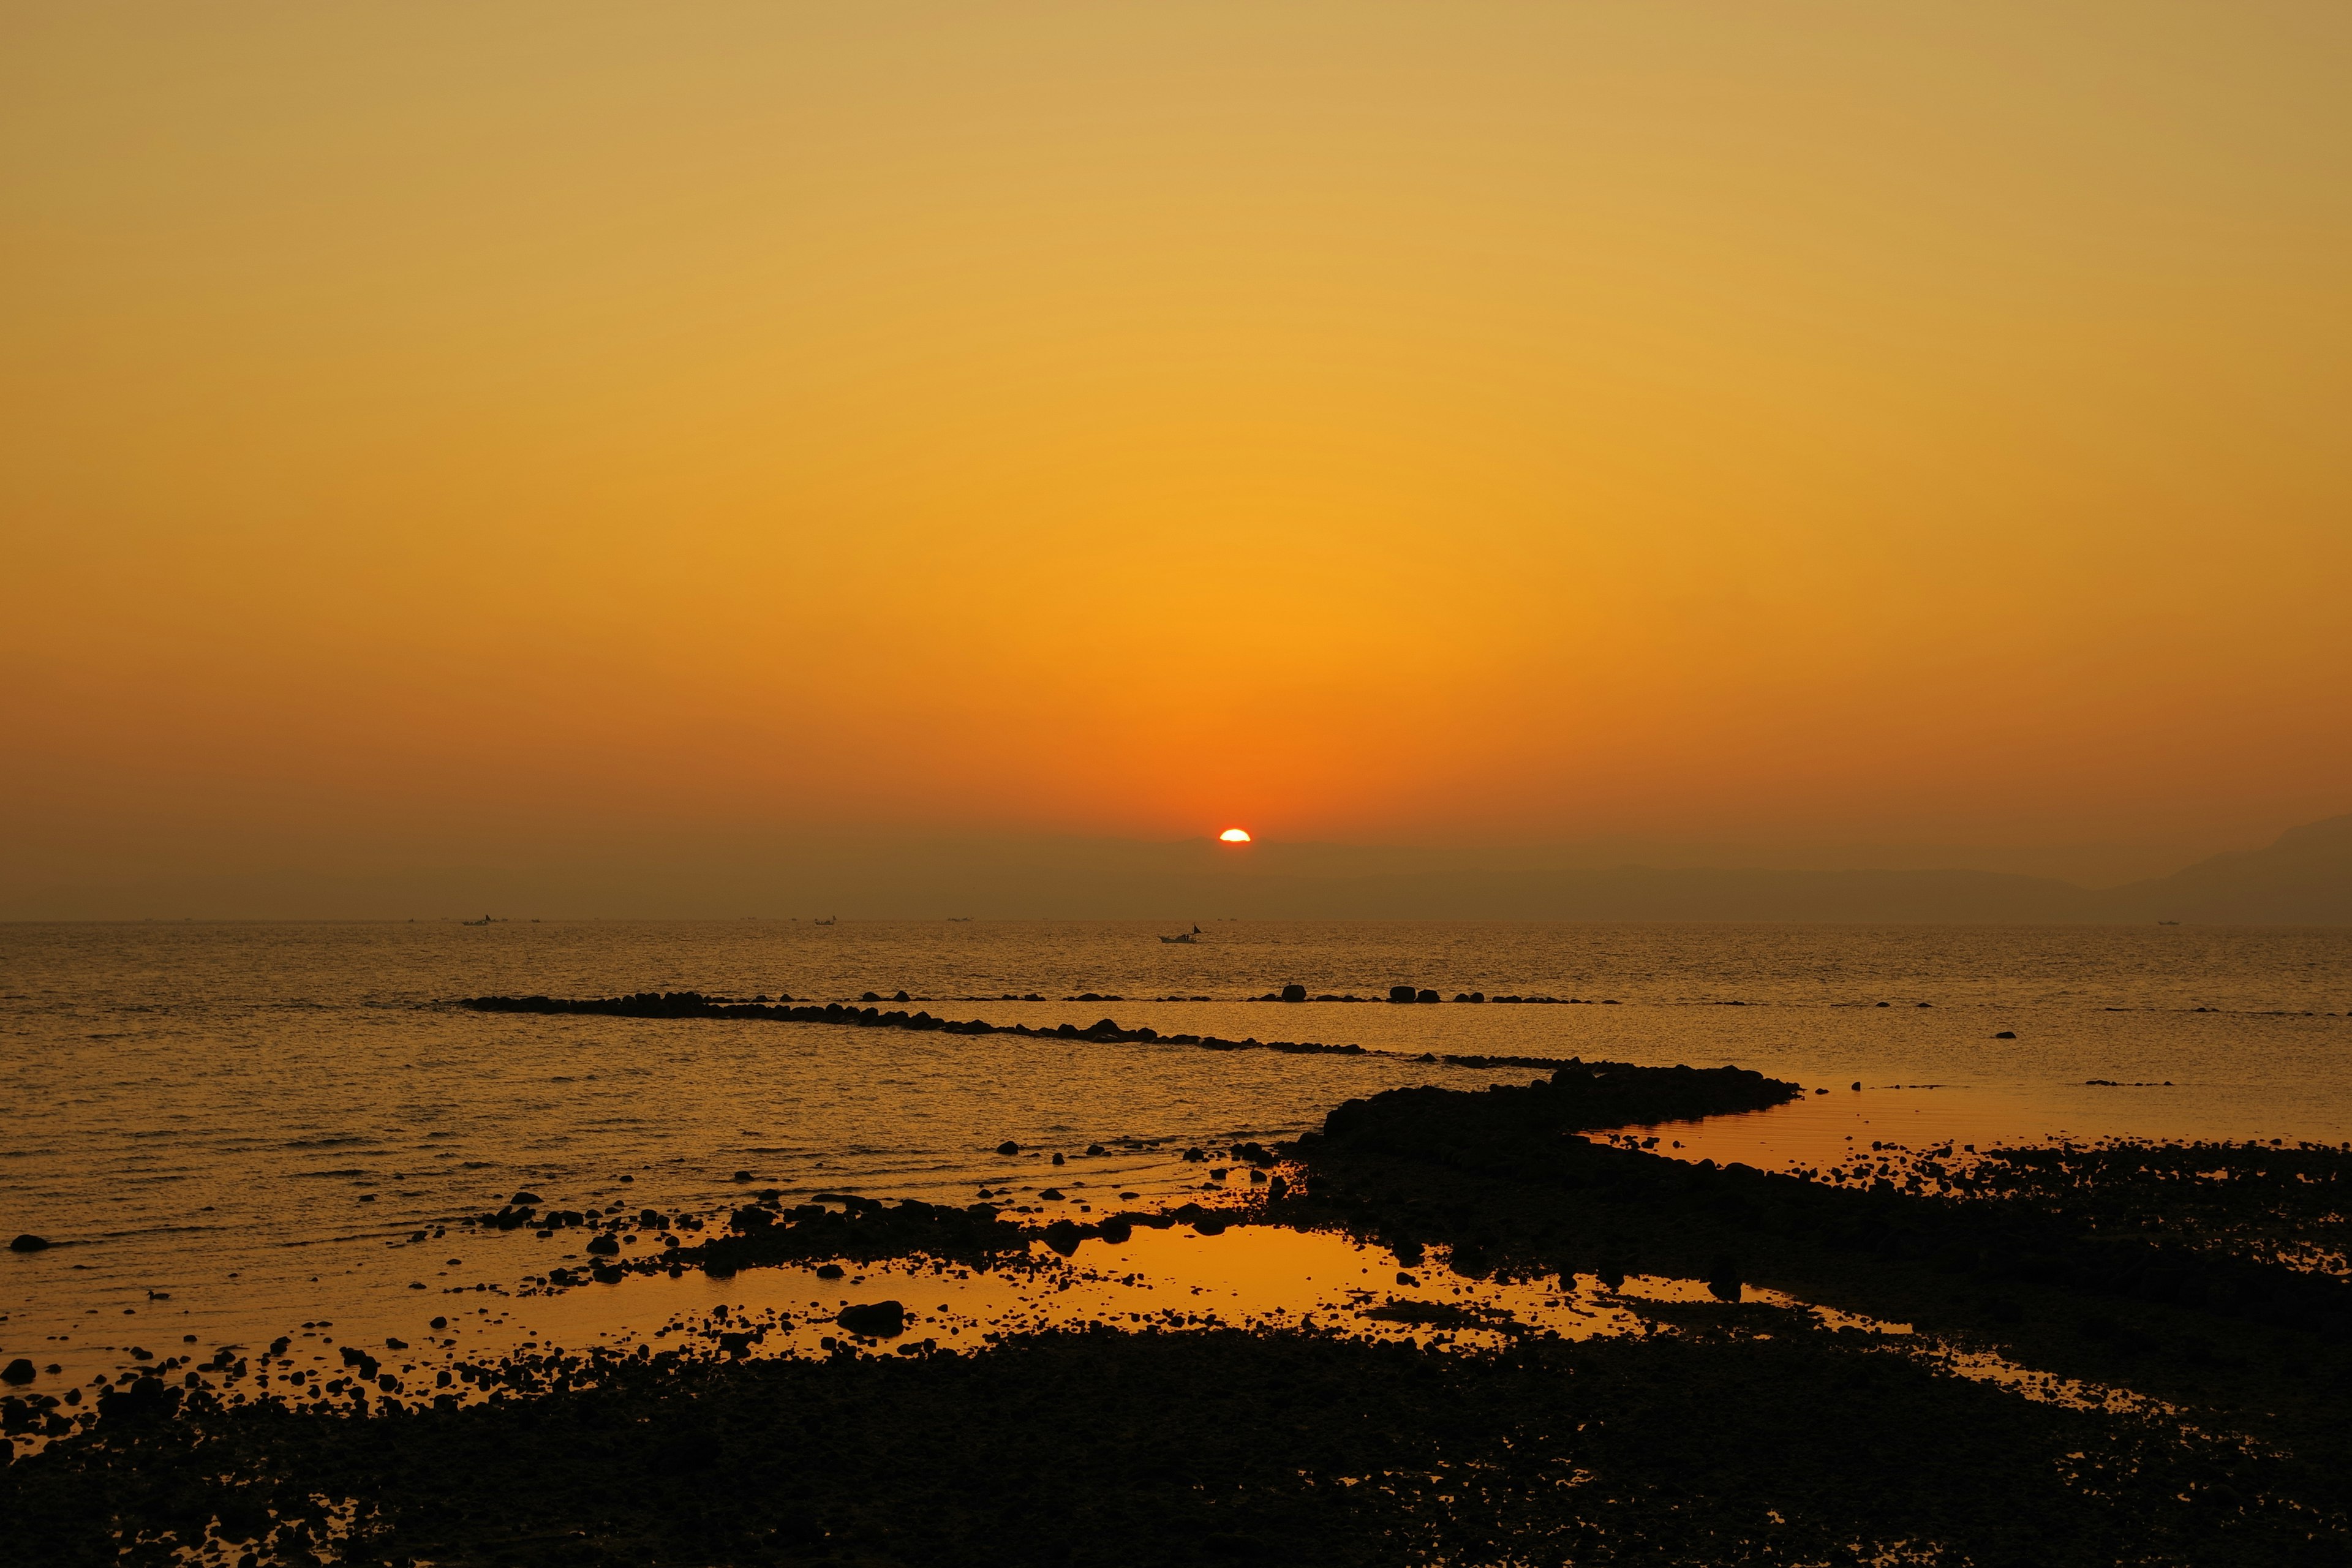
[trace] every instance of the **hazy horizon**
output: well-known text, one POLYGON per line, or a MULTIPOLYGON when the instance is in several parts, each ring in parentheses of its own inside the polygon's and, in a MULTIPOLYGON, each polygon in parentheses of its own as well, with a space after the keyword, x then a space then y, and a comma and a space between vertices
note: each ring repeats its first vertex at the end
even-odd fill
MULTIPOLYGON (((1043 919, 1225 917, 1239 911, 1343 919, 1351 899, 1385 898, 1376 918, 1412 918, 1416 899, 1450 918, 1484 918, 1482 900, 1502 919, 1531 881, 1565 880, 1606 901, 1612 878, 1674 878, 1696 910, 1727 897, 1704 880, 1718 877, 1752 892, 1760 879, 1863 873, 1895 878, 1958 874, 1953 889, 1980 900, 1990 889, 2030 897, 2035 886, 2095 893, 2142 885, 2201 864, 2106 853, 2102 865, 2129 864, 2136 874, 2093 880, 1992 854, 1935 859, 1936 851, 1820 852, 1811 863, 1786 853, 1637 844, 1469 847, 1255 843, 1234 847, 1208 837, 1157 841, 1002 836, 924 838, 839 836, 823 840, 670 844, 666 854, 646 846, 583 860, 470 865, 430 860, 324 868, 220 868, 108 881, 18 885, 0 889, 0 920, 294 919, 520 918, 772 918, 937 919, 955 915, 1043 919)), ((1951 920, 1983 919, 1982 903, 1955 903, 1951 920)), ((2226 852, 2269 850, 2275 836, 2226 852)), ((2305 826, 2341 829, 2349 817, 2305 826)))

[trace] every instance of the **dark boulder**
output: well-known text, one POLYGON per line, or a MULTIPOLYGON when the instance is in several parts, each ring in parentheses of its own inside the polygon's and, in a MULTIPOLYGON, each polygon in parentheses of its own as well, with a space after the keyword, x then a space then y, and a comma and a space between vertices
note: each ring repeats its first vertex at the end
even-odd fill
POLYGON ((855 1304, 843 1308, 835 1319, 838 1326, 852 1333, 869 1338, 895 1337, 905 1331, 907 1315, 903 1305, 896 1300, 873 1303, 855 1304))
POLYGON ((1286 1003, 1304 1003, 1307 998, 1307 988, 1302 984, 1292 984, 1283 986, 1280 994, 1280 999, 1286 1003))
POLYGON ((818 1279, 830 1281, 843 1279, 845 1272, 842 1266, 833 1263, 827 1263, 818 1267, 814 1271, 818 1279))
POLYGON ((36 1364, 28 1359, 20 1357, 11 1361, 4 1368, 0 1368, 0 1381, 12 1385, 20 1385, 31 1383, 37 1375, 36 1364))
POLYGON ((1742 1283, 1737 1262, 1728 1257, 1718 1257, 1711 1266, 1706 1282, 1709 1290, 1717 1299, 1727 1302, 1737 1302, 1741 1300, 1742 1283))
POLYGON ((1065 1218, 1055 1220, 1045 1227, 1043 1235, 1047 1246, 1057 1254, 1066 1258, 1074 1254, 1086 1232, 1072 1221, 1065 1218))
POLYGON ((53 1245, 49 1240, 37 1235, 24 1233, 15 1237, 9 1244, 9 1250, 16 1253, 32 1253, 47 1249, 53 1245))
POLYGON ((1391 1003, 1412 1003, 1416 1000, 1418 994, 1417 988, 1409 984, 1400 984, 1390 987, 1389 999, 1391 1003))
POLYGON ((1424 1004, 1434 1004, 1443 1001, 1440 994, 1433 989, 1425 988, 1419 991, 1412 1000, 1424 1004))
POLYGON ((609 1257, 617 1254, 620 1249, 618 1242, 610 1235, 600 1235, 587 1243, 585 1250, 592 1255, 609 1257))
POLYGON ((1007 1140, 998 1145, 995 1152, 1002 1156, 1016 1156, 1020 1152, 1020 1146, 1014 1141, 1007 1140))
POLYGON ((100 1395, 97 1402, 99 1414, 103 1420, 168 1415, 177 1405, 181 1391, 169 1388, 157 1377, 138 1376, 118 1384, 116 1387, 100 1395))

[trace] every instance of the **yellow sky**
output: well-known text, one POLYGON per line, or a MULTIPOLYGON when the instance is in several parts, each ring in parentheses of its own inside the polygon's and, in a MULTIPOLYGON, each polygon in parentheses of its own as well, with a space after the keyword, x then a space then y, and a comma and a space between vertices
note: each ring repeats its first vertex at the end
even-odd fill
POLYGON ((40 5, 0 16, 0 809, 14 859, 61 876, 114 856, 317 854, 669 825, 1192 835, 1241 821, 1272 838, 1570 840, 1601 836, 2011 844, 2122 839, 2202 849, 2351 806, 2352 10, 2338 4, 1548 5, 40 5))

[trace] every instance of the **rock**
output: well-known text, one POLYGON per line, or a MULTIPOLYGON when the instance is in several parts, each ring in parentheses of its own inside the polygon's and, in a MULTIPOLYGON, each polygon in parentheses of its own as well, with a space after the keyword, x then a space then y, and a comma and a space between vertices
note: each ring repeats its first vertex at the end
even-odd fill
POLYGON ((32 1253, 48 1249, 53 1244, 46 1238, 27 1232, 13 1237, 8 1249, 16 1253, 32 1253))
POLYGON ((1102 1221, 1097 1227, 1100 1238, 1109 1245, 1121 1245, 1129 1240, 1132 1235, 1132 1226, 1130 1222, 1122 1217, 1114 1216, 1102 1221))
POLYGON ((754 1179, 751 1171, 739 1169, 733 1174, 732 1179, 738 1183, 748 1183, 754 1179))
POLYGON ((1066 1218, 1055 1220, 1045 1228, 1044 1238, 1050 1249, 1066 1258, 1074 1255, 1084 1234, 1074 1222, 1066 1218))
POLYGON ((869 1338, 895 1337, 905 1331, 907 1313, 902 1304, 894 1299, 875 1303, 856 1304, 844 1307, 834 1320, 837 1325, 852 1333, 869 1338))
POLYGON ((408 1342, 395 1337, 387 1337, 384 1342, 387 1349, 396 1351, 404 1351, 409 1348, 408 1342))
POLYGON ((520 1191, 510 1198, 509 1204, 518 1208, 536 1205, 543 1200, 537 1194, 528 1191, 520 1191))
POLYGON ((1408 1271, 1400 1270, 1396 1275, 1396 1283, 1402 1286, 1413 1287, 1419 1284, 1417 1277, 1408 1271))
POLYGON ((585 1250, 592 1255, 604 1256, 615 1255, 620 1250, 618 1241, 607 1235, 599 1235, 587 1244, 585 1250))
POLYGON ((1428 1004, 1439 1003, 1442 999, 1439 993, 1433 989, 1423 988, 1412 999, 1418 1003, 1428 1004))
POLYGON ((1851 1084, 1851 1089, 1855 1091, 1860 1091, 1863 1087, 1862 1081, 1856 1080, 1851 1084))
POLYGON ((1285 1199, 1289 1190, 1289 1184, 1284 1176, 1277 1174, 1272 1178, 1269 1184, 1267 1196, 1269 1203, 1279 1203, 1285 1199))
POLYGON ((4 1368, 0 1368, 0 1381, 12 1385, 22 1385, 31 1383, 37 1375, 36 1364, 28 1359, 20 1357, 11 1361, 4 1368))
POLYGON ((110 1419, 165 1414, 176 1405, 179 1391, 167 1389, 159 1378, 142 1375, 130 1379, 99 1396, 97 1403, 101 1418, 110 1419))
POLYGON ((1036 1196, 1045 1201, 1064 1201, 1066 1195, 1058 1188, 1048 1187, 1039 1191, 1036 1196))
POLYGON ((995 1152, 1002 1156, 1014 1156, 1020 1154, 1020 1146, 1013 1140, 1007 1140, 998 1145, 995 1152))
POLYGON ((1706 1282, 1711 1294, 1720 1300, 1736 1303, 1741 1300, 1742 1283, 1737 1263, 1728 1257, 1718 1257, 1711 1267, 1706 1282))
POLYGON ((1307 993, 1304 984, 1291 984, 1283 986, 1280 994, 1280 1000, 1286 1003, 1302 1003, 1307 999, 1307 993))
POLYGON ((1057 1152, 1051 1156, 1051 1163, 1055 1166, 1063 1166, 1066 1163, 1064 1153, 1057 1152))
POLYGON ((1098 1142, 1089 1144, 1085 1153, 1090 1157, 1098 1157, 1106 1155, 1108 1152, 1105 1146, 1098 1142))
POLYGON ((290 1345, 290 1338, 284 1336, 280 1336, 272 1341, 268 1348, 268 1354, 273 1357, 283 1357, 290 1345))
POLYGON ((625 1271, 617 1266, 599 1263, 591 1268, 591 1276, 598 1283, 609 1284, 617 1283, 625 1277, 625 1271))
POLYGON ((2007 1030, 1995 1032, 1992 1037, 1998 1039, 2015 1039, 2017 1037, 2014 1031, 2007 1030))
POLYGON ((1400 984, 1390 987, 1389 1000, 1392 1003, 1412 1003, 1416 1000, 1418 994, 1416 987, 1409 984, 1400 984))
POLYGON ((842 1279, 845 1276, 845 1270, 839 1264, 828 1263, 820 1266, 814 1271, 816 1278, 829 1281, 842 1279))
POLYGON ((1197 1147, 1187 1148, 1181 1158, 1187 1163, 1206 1163, 1207 1155, 1203 1149, 1197 1147))

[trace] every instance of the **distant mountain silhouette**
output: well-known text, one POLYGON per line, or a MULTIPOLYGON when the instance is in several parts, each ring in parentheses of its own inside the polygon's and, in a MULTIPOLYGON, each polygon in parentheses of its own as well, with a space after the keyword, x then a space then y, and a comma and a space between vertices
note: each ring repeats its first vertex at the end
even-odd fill
POLYGON ((2117 887, 2097 895, 2099 917, 2111 920, 2179 920, 2201 923, 2352 924, 2352 814, 2290 829, 2266 848, 2220 854, 2168 877, 2117 887))
POLYGON ((1066 862, 1053 879, 1056 903, 1115 913, 1192 908, 1224 915, 1277 919, 1452 919, 1878 923, 2128 923, 2352 924, 2352 815, 2291 829, 2267 848, 2221 854, 2172 875, 2099 890, 2053 878, 1976 870, 1843 870, 1618 868, 1510 869, 1432 851, 1360 851, 1328 846, 1265 846, 1250 863, 1224 861, 1192 846, 1167 846, 1124 857, 1118 867, 1066 862))
POLYGON ((2290 829, 2266 848, 2220 854, 2170 875, 2099 889, 2049 877, 1971 869, 1769 869, 1575 864, 1565 848, 1453 849, 1263 842, 1237 849, 1205 838, 1175 842, 1060 838, 871 839, 825 844, 711 842, 658 857, 498 868, 444 865, 339 877, 278 872, 172 876, 122 884, 0 889, 0 918, 372 918, 499 912, 654 918, 836 913, 853 920, 924 918, 1209 920, 1213 917, 1310 920, 1475 920, 1881 923, 2189 923, 2352 925, 2352 815, 2290 829))

